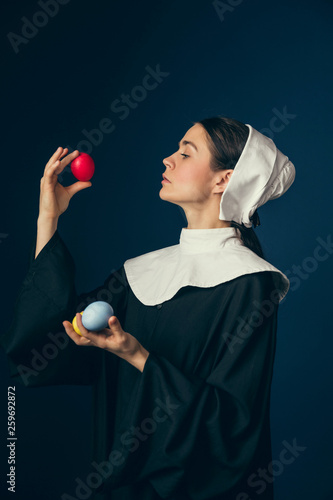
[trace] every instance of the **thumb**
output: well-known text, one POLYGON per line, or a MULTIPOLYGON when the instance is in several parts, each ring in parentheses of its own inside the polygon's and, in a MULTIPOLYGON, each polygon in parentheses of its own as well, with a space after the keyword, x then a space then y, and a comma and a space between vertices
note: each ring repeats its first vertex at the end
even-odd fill
POLYGON ((108 323, 110 327, 111 328, 115 330, 116 329, 121 329, 121 326, 119 321, 117 317, 113 315, 109 318, 108 323))
POLYGON ((92 186, 92 183, 87 181, 88 182, 79 181, 67 187, 68 194, 69 194, 71 198, 72 196, 81 190, 85 189, 92 186))

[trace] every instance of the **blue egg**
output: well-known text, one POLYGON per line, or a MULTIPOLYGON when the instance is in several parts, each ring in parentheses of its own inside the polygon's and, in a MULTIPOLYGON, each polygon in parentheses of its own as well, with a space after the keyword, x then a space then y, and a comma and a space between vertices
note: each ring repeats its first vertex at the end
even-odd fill
POLYGON ((91 331, 96 331, 96 332, 108 327, 108 321, 110 317, 114 315, 114 311, 112 307, 109 303, 102 301, 96 301, 87 306, 82 315, 82 323, 85 328, 91 331))

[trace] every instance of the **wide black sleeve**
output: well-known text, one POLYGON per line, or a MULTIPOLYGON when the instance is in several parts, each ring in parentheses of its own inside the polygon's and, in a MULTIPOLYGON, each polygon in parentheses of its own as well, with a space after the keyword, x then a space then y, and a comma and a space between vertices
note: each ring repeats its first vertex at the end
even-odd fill
POLYGON ((88 385, 96 382, 105 352, 95 346, 79 347, 67 335, 62 324, 64 320, 72 321, 76 312, 81 312, 90 303, 96 300, 109 301, 120 320, 124 311, 128 287, 123 267, 111 273, 101 286, 87 293, 77 294, 74 281, 76 272, 74 260, 57 230, 35 259, 36 240, 32 245, 28 270, 15 301, 13 318, 10 327, 0 338, 0 342, 7 355, 10 377, 27 386, 34 386, 68 384, 88 385))
POLYGON ((201 356, 205 357, 212 367, 205 377, 194 369, 192 374, 184 373, 168 359, 157 352, 151 351, 133 392, 128 411, 116 436, 109 458, 114 464, 112 472, 101 487, 99 491, 108 492, 123 485, 147 479, 162 498, 174 498, 202 500, 232 498, 227 495, 250 473, 257 457, 264 459, 269 455, 270 442, 263 442, 269 434, 267 430, 267 420, 274 355, 277 309, 276 301, 270 300, 273 285, 269 273, 256 273, 238 278, 225 285, 225 292, 221 299, 221 307, 216 316, 215 331, 201 356))

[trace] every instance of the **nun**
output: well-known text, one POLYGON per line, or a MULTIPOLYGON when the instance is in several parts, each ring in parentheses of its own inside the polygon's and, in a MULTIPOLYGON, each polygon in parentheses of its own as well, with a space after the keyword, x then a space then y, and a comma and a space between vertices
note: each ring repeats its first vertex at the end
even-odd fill
MULTIPOLYGON (((58 181, 58 176, 80 152, 58 148, 47 163, 41 180, 37 237, 32 241, 29 267, 18 294, 10 327, 1 338, 1 344, 7 355, 10 378, 28 388, 63 384, 91 385, 93 393, 93 415, 91 432, 93 445, 89 474, 73 480, 73 490, 62 494, 62 499, 93 498, 97 500, 274 500, 270 422, 270 395, 276 345, 278 307, 289 290, 289 281, 284 274, 265 259, 254 229, 260 224, 258 208, 285 193, 295 179, 295 166, 276 146, 274 142, 249 125, 230 118, 216 116, 193 123, 179 143, 179 149, 163 160, 164 168, 160 199, 181 206, 188 224, 181 229, 178 244, 158 249, 127 260, 96 289, 78 295, 75 286, 76 270, 74 260, 58 230, 58 218, 66 210, 73 195, 93 184, 79 181, 65 188, 58 181), (80 311, 98 299, 112 304, 114 314, 102 332, 89 331, 82 324, 80 311), (39 369, 33 357, 49 344, 51 336, 58 345, 57 355, 39 369), (72 318, 76 315, 81 337, 72 328, 72 318)), ((75 458, 75 449, 69 452, 75 458)))

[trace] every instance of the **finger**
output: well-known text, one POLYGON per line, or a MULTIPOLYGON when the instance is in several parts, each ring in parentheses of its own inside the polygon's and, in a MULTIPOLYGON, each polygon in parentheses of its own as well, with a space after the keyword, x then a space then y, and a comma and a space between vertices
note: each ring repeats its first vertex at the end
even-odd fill
POLYGON ((79 181, 67 187, 66 188, 66 189, 70 197, 71 197, 78 192, 84 189, 92 186, 92 183, 89 181, 79 181))
POLYGON ((62 147, 58 147, 57 149, 52 156, 51 156, 46 165, 45 168, 44 173, 49 167, 49 166, 58 160, 63 151, 63 149, 62 147))
POLYGON ((89 345, 91 344, 91 340, 77 334, 74 329, 72 325, 69 321, 65 321, 62 323, 68 336, 78 345, 80 346, 89 345))
POLYGON ((104 332, 96 332, 88 330, 85 328, 82 322, 82 316, 80 313, 76 313, 76 317, 77 325, 83 337, 90 340, 92 342, 98 347, 104 348, 105 346, 105 342, 106 336, 104 332))
POLYGON ((63 149, 63 151, 60 156, 59 159, 66 155, 68 152, 68 148, 67 147, 63 149))
POLYGON ((58 159, 54 158, 54 163, 52 163, 45 169, 44 178, 46 179, 46 183, 53 184, 54 182, 55 176, 58 176, 70 162, 80 154, 78 150, 74 151, 66 157, 61 160, 61 156, 66 153, 67 148, 61 153, 59 152, 58 159))
POLYGON ((45 181, 46 186, 47 184, 54 185, 55 181, 57 181, 57 175, 61 172, 56 172, 57 168, 61 167, 61 161, 57 160, 55 163, 48 167, 49 168, 44 171, 44 176, 42 177, 42 181, 46 180, 45 181))
POLYGON ((62 152, 59 156, 56 162, 56 163, 61 164, 62 160, 61 160, 68 152, 68 148, 64 148, 62 152))
POLYGON ((53 184, 56 177, 54 176, 56 168, 61 166, 61 162, 60 158, 63 153, 63 148, 59 147, 52 157, 51 157, 44 170, 43 177, 42 176, 43 181, 45 179, 48 184, 53 184))
POLYGON ((61 160, 61 169, 65 167, 77 157, 81 154, 80 153, 78 150, 74 150, 73 152, 69 154, 61 160))
POLYGON ((113 316, 110 317, 108 321, 109 329, 105 329, 106 339, 110 339, 110 337, 113 337, 113 341, 118 344, 122 342, 126 334, 122 328, 120 322, 117 317, 113 315, 113 316))
POLYGON ((112 332, 112 333, 116 333, 123 334, 124 332, 120 323, 119 319, 114 315, 110 317, 108 321, 109 326, 112 332))
POLYGON ((56 151, 51 157, 46 166, 44 170, 44 177, 47 173, 49 178, 56 173, 58 174, 74 159, 80 154, 78 150, 75 150, 71 153, 65 158, 65 156, 68 152, 68 148, 63 149, 61 146, 56 151))
POLYGON ((51 163, 46 171, 50 176, 55 174, 58 175, 63 171, 66 166, 76 158, 80 154, 78 150, 73 151, 73 152, 66 156, 64 156, 68 153, 68 148, 65 148, 63 152, 61 154, 56 160, 56 157, 54 163, 51 163))

